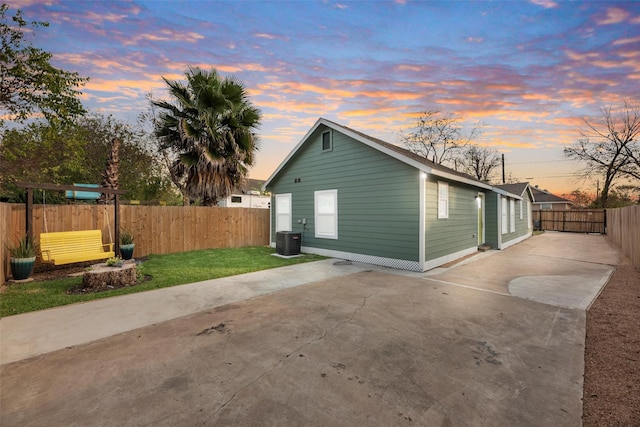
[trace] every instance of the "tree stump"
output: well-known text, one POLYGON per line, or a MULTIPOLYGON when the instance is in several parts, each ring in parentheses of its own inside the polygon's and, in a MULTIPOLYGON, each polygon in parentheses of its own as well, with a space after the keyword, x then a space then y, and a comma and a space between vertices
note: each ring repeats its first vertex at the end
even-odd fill
POLYGON ((88 288, 94 291, 101 290, 115 289, 127 286, 131 286, 136 284, 136 263, 126 263, 119 267, 112 267, 105 264, 99 264, 92 266, 92 269, 85 272, 83 276, 83 288, 88 288))

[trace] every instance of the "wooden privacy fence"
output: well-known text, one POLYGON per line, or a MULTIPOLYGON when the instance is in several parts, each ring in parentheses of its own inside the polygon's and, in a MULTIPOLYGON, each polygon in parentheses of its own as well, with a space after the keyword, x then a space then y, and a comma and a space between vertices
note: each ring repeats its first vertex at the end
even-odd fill
MULTIPOLYGON (((135 239, 135 258, 153 254, 162 254, 202 249, 269 245, 269 209, 206 207, 142 206, 121 205, 120 210, 120 228, 134 233, 135 239)), ((101 229, 104 243, 115 242, 114 217, 114 205, 44 205, 34 205, 33 216, 34 235, 36 239, 45 229, 49 232, 101 229)), ((0 203, 0 240, 3 257, 0 263, 0 278, 6 279, 9 274, 9 255, 7 247, 14 244, 17 238, 25 234, 25 206, 21 204, 10 204, 0 203)))
POLYGON ((533 211, 532 214, 535 229, 541 230, 589 233, 597 233, 606 234, 606 212, 602 209, 596 210, 547 210, 533 211))
POLYGON ((623 252, 631 261, 637 269, 640 269, 640 205, 607 210, 607 239, 613 244, 621 248, 623 252))

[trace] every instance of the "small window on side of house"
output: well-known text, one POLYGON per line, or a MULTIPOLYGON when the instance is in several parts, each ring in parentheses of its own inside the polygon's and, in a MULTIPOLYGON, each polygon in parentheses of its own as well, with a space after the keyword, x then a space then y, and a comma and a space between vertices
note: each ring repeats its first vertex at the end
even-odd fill
POLYGON ((438 219, 444 219, 448 218, 449 206, 449 196, 448 187, 449 189, 448 183, 442 182, 438 182, 438 219))
POLYGON ((322 133, 322 151, 332 151, 332 138, 331 131, 327 131, 322 133))
POLYGON ((231 196, 231 202, 234 203, 242 203, 242 197, 240 196, 231 196))
POLYGON ((523 218, 523 200, 520 200, 519 203, 519 219, 522 220, 523 218))

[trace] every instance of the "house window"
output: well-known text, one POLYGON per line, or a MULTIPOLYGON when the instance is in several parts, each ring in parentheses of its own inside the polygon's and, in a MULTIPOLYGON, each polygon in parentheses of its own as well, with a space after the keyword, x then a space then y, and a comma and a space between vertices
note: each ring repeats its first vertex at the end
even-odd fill
POLYGON ((515 232, 515 202, 514 198, 509 200, 510 220, 509 218, 510 226, 510 231, 511 233, 515 232))
POLYGON ((501 230, 502 234, 506 234, 508 231, 508 207, 507 198, 503 197, 502 196, 501 205, 501 230))
POLYGON ((332 151, 332 135, 330 131, 328 131, 322 133, 322 151, 332 151))
POLYGON ((231 202, 234 203, 242 203, 242 197, 240 196, 231 196, 231 202))
POLYGON ((519 203, 519 219, 522 220, 523 218, 523 200, 520 200, 519 203))
POLYGON ((541 210, 550 210, 552 209, 552 205, 550 204, 541 204, 541 210))
POLYGON ((448 208, 449 204, 449 200, 448 183, 438 182, 438 219, 444 219, 448 218, 448 214, 449 210, 448 208))
POLYGON ((337 225, 338 207, 337 190, 314 191, 314 197, 315 227, 315 237, 321 238, 338 239, 338 229, 337 225))
POLYGON ((292 210, 291 201, 291 192, 286 194, 279 194, 275 195, 275 201, 276 207, 275 211, 276 232, 281 231, 292 231, 291 220, 292 216, 291 214, 292 210))

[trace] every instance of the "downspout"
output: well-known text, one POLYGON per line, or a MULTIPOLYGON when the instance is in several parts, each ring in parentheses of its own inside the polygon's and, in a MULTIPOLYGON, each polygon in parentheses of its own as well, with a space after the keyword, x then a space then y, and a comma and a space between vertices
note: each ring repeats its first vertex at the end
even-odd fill
POLYGON ((498 248, 496 249, 502 249, 502 204, 503 198, 502 196, 498 194, 497 197, 497 206, 498 228, 497 232, 498 236, 498 248))

